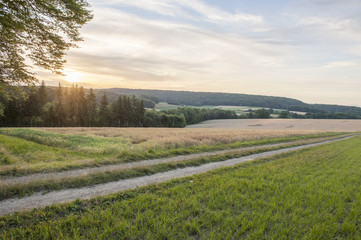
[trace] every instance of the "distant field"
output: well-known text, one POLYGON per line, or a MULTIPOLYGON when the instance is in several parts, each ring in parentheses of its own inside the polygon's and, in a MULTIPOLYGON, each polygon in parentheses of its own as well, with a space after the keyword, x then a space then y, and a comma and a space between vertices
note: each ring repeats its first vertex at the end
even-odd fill
MULTIPOLYGON (((248 110, 251 109, 254 111, 255 110, 262 109, 262 107, 242 106, 230 106, 224 105, 216 106, 205 105, 201 106, 186 106, 186 107, 212 109, 217 108, 225 110, 235 111, 237 115, 244 115, 249 113, 248 110)), ((175 109, 182 107, 184 107, 183 105, 173 105, 162 102, 155 105, 155 109, 158 110, 163 111, 175 109)), ((285 111, 287 110, 281 109, 274 109, 272 110, 279 111, 285 111)), ((302 115, 306 113, 303 112, 294 112, 302 115)), ((273 116, 278 118, 278 114, 274 114, 273 116)))
POLYGON ((331 119, 232 119, 230 120, 211 120, 207 121, 197 124, 187 126, 187 128, 199 128, 228 129, 259 130, 293 130, 300 131, 304 130, 319 131, 342 132, 357 132, 361 131, 361 120, 353 120, 331 119))

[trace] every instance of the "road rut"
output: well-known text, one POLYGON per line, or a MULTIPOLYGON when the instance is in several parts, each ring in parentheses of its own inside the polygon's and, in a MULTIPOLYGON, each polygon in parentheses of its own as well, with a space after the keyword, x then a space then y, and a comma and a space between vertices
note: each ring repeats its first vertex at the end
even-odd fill
POLYGON ((107 195, 108 194, 129 189, 133 189, 151 184, 163 182, 176 178, 184 177, 202 173, 223 167, 228 167, 236 165, 240 163, 251 161, 266 157, 270 157, 279 154, 316 146, 325 144, 350 138, 351 137, 344 137, 344 138, 315 143, 294 147, 280 149, 242 157, 219 162, 214 162, 195 167, 188 167, 161 173, 157 173, 152 175, 122 180, 76 189, 69 189, 50 192, 45 194, 37 193, 29 197, 8 199, 0 202, 0 215, 8 214, 21 211, 29 210, 54 204, 68 202, 78 199, 88 199, 97 196, 107 195))

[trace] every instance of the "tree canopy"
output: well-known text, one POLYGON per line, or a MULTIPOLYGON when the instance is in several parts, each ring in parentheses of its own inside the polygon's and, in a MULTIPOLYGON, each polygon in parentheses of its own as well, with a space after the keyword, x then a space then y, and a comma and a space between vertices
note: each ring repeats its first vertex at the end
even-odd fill
POLYGON ((2 0, 0 3, 0 84, 9 83, 30 83, 36 81, 34 74, 30 69, 35 65, 59 74, 65 61, 63 58, 66 51, 71 47, 76 47, 75 43, 82 40, 79 33, 80 27, 93 18, 88 8, 90 5, 84 0, 2 0))

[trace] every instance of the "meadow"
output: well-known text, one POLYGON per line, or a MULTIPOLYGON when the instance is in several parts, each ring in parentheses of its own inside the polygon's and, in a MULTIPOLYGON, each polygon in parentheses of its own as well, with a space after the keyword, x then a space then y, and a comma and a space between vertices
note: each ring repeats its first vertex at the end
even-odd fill
POLYGON ((5 239, 260 239, 360 239, 361 204, 359 200, 361 195, 359 171, 361 167, 361 137, 357 136, 349 139, 272 157, 241 164, 234 167, 221 169, 194 176, 102 197, 53 206, 22 213, 0 217, 0 238, 5 239))
POLYGON ((200 165, 212 162, 217 162, 257 153, 318 142, 341 137, 345 135, 341 133, 325 133, 313 131, 269 131, 219 130, 183 129, 115 128, 41 128, 37 129, 3 128, 0 132, 0 180, 0 200, 29 195, 39 192, 73 188, 77 188, 169 171, 174 169, 200 165), (205 151, 208 155, 200 154, 205 151), (149 160, 145 162, 141 160, 149 160))
POLYGON ((37 129, 23 128, 1 128, 0 133, 0 176, 23 175, 39 172, 48 172, 118 163, 131 162, 147 159, 151 159, 226 149, 231 149, 250 146, 293 141, 303 139, 337 135, 333 133, 322 133, 318 131, 259 131, 237 130, 220 130, 212 129, 205 131, 201 129, 175 129, 153 128, 41 128, 37 129))

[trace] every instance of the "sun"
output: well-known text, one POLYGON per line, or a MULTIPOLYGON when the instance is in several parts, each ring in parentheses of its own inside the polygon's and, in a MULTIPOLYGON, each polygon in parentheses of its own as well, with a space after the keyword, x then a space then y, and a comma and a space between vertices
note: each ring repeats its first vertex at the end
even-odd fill
POLYGON ((70 69, 66 69, 64 72, 65 76, 65 80, 71 83, 75 83, 80 81, 81 74, 80 73, 75 71, 75 70, 70 69))

